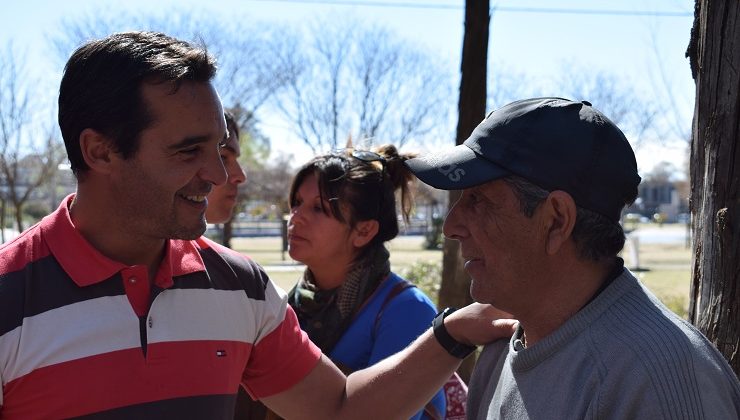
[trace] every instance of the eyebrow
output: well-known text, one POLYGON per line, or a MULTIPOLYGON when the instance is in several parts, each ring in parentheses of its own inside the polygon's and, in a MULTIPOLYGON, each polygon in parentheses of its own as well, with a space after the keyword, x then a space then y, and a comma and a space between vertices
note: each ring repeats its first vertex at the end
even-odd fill
MULTIPOLYGON (((169 146, 168 147, 169 150, 175 150, 192 146, 204 143, 210 142, 210 137, 206 135, 196 136, 187 137, 180 141, 176 143, 169 146)), ((228 137, 228 134, 224 134, 224 135, 221 141, 225 141, 228 137)))
POLYGON ((176 143, 169 146, 168 147, 169 150, 174 150, 183 148, 208 142, 210 138, 207 136, 195 136, 191 137, 187 137, 180 141, 176 143))

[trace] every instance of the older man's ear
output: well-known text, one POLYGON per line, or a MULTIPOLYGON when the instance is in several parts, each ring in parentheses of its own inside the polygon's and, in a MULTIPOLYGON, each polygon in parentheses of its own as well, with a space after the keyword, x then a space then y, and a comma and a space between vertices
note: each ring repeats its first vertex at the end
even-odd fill
POLYGON ((545 241, 546 251, 548 255, 554 255, 561 251, 564 244, 570 239, 576 219, 577 210, 576 205, 571 195, 563 191, 557 190, 549 193, 548 197, 542 202, 538 210, 540 216, 544 218, 546 237, 545 241))

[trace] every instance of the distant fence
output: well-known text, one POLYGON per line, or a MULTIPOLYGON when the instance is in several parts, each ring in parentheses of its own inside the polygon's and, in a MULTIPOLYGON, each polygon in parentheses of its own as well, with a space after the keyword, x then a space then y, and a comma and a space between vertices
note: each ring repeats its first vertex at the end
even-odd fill
MULTIPOLYGON (((274 220, 265 220, 263 221, 237 221, 232 224, 232 237, 260 237, 281 236, 282 222, 274 220)), ((425 235, 429 228, 427 221, 423 220, 413 220, 408 224, 399 222, 400 235, 425 235)), ((216 233, 221 231, 221 225, 208 225, 208 231, 212 233, 216 233)))

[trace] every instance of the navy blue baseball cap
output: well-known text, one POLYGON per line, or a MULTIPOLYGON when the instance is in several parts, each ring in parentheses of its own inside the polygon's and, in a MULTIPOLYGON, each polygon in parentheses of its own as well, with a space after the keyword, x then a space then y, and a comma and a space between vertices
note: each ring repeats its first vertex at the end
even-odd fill
POLYGON ((422 182, 439 189, 450 190, 461 190, 511 175, 519 176, 549 191, 561 190, 570 194, 578 206, 594 211, 614 221, 618 221, 623 207, 635 198, 640 181, 633 149, 620 129, 587 101, 579 102, 561 98, 547 97, 516 101, 491 112, 464 143, 451 149, 418 157, 404 162, 422 182))

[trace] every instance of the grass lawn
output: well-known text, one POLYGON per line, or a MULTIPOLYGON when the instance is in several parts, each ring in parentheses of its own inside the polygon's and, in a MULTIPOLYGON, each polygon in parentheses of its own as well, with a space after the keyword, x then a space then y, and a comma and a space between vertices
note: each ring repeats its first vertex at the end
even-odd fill
MULTIPOLYGON (((682 244, 659 244, 641 243, 639 247, 639 267, 645 271, 635 271, 636 276, 673 311, 685 318, 688 310, 690 279, 690 266, 691 250, 682 244)), ((288 255, 281 252, 281 239, 277 237, 262 237, 258 238, 235 238, 232 242, 233 247, 238 251, 248 255, 257 262, 265 267, 272 280, 286 290, 292 287, 303 271, 303 266, 292 261, 288 255)), ((423 238, 419 236, 400 236, 389 243, 392 269, 402 275, 407 270, 418 267, 420 263, 441 264, 442 252, 422 249, 423 238)), ((628 241, 623 254, 626 266, 631 269, 635 268, 634 254, 628 241)))
POLYGON ((634 271, 640 281, 658 297, 670 309, 686 319, 688 313, 689 295, 691 279, 691 249, 682 244, 639 244, 639 266, 647 271, 639 271, 635 269, 634 259, 630 257, 631 251, 629 242, 625 247, 623 254, 626 266, 634 271))
MULTIPOLYGON (((303 265, 296 263, 285 253, 284 260, 281 250, 281 241, 279 237, 261 237, 257 238, 236 238, 231 241, 234 249, 249 256, 258 263, 264 267, 272 280, 284 289, 288 289, 292 287, 303 271, 303 265)), ((401 273, 416 263, 423 261, 434 263, 441 263, 442 251, 431 251, 422 249, 423 238, 418 236, 402 236, 391 241, 388 246, 391 253, 391 264, 394 271, 401 273)))

